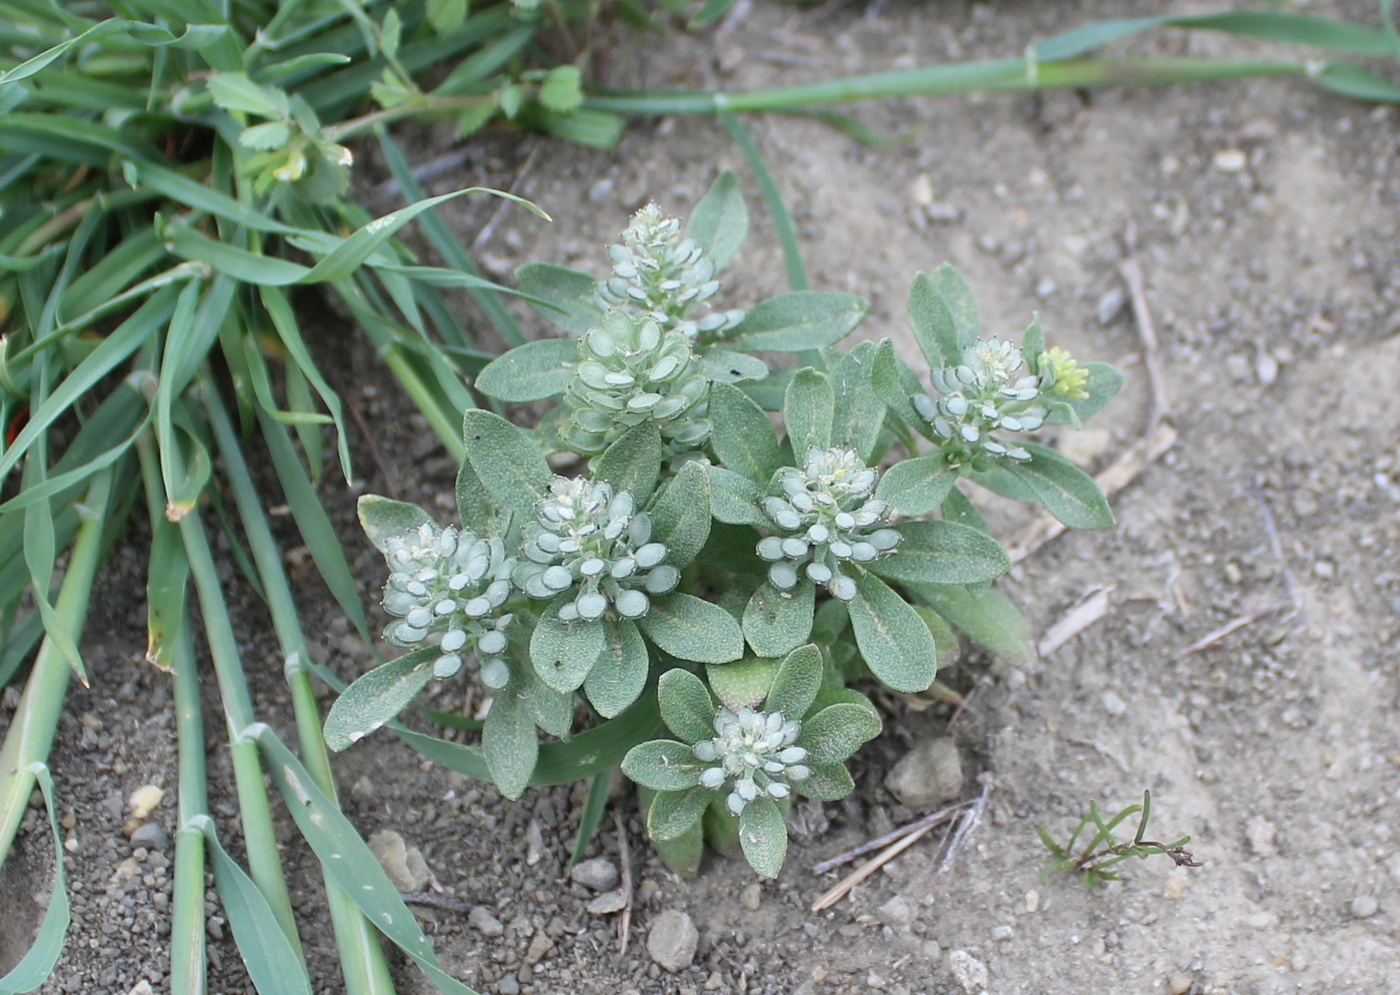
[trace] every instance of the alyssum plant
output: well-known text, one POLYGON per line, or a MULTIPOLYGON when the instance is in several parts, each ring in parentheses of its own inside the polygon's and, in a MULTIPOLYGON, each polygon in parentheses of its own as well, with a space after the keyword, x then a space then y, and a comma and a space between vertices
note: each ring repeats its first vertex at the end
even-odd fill
POLYGON ((740 310, 716 306, 720 274, 747 232, 747 215, 733 175, 723 174, 683 227, 647 206, 607 252, 613 270, 604 278, 541 263, 521 268, 518 284, 568 336, 529 342, 483 368, 475 388, 500 402, 553 402, 532 430, 480 408, 464 413, 464 459, 456 487, 461 524, 444 528, 416 506, 370 495, 360 499, 361 523, 388 562, 386 639, 411 651, 361 677, 336 701, 325 730, 330 744, 340 749, 389 721, 431 681, 470 675, 493 695, 480 740, 485 770, 505 795, 518 797, 539 773, 541 732, 566 754, 581 706, 622 734, 623 770, 640 788, 650 835, 673 867, 695 868, 705 841, 743 856, 764 877, 777 874, 787 849, 783 813, 794 796, 838 800, 854 788, 843 762, 881 729, 878 712, 853 686, 872 679, 902 693, 927 690, 956 643, 950 623, 976 636, 995 626, 1005 608, 988 587, 1010 561, 955 483, 961 477, 1013 498, 1040 502, 1070 527, 1106 528, 1112 515, 1090 477, 1026 435, 1048 424, 1077 424, 1112 398, 1122 380, 1110 366, 1077 363, 1030 325, 1020 344, 980 336, 975 302, 964 280, 948 265, 916 277, 908 303, 912 331, 932 373, 923 381, 885 341, 834 349, 863 319, 867 302, 845 293, 789 293, 740 310), (771 369, 759 354, 800 353, 797 369, 771 369), (671 738, 655 738, 658 712, 671 738))

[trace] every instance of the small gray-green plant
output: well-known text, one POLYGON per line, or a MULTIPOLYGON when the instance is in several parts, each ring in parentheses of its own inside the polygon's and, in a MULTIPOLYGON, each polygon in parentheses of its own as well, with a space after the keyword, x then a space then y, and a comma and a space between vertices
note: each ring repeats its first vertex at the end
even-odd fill
POLYGON ((1165 854, 1173 860, 1176 866, 1199 867, 1192 854, 1184 849, 1191 839, 1188 835, 1168 844, 1145 839, 1151 812, 1151 792, 1145 790, 1142 803, 1128 806, 1106 821, 1100 813, 1095 801, 1090 801, 1088 813, 1082 818, 1065 844, 1057 844, 1044 827, 1036 827, 1041 841, 1054 857, 1042 870, 1042 881, 1059 872, 1079 875, 1085 887, 1090 889, 1120 879, 1118 873, 1108 869, 1130 858, 1144 859, 1157 854, 1165 854), (1131 841, 1119 843, 1114 834, 1115 827, 1138 812, 1140 816, 1135 835, 1131 841), (1076 856, 1075 851, 1081 835, 1091 825, 1096 829, 1076 856))
POLYGON ((1027 435, 1047 424, 1077 424, 1110 400, 1122 380, 1112 368, 1047 349, 1036 321, 1018 344, 980 335, 976 304, 964 280, 948 265, 916 277, 909 302, 910 325, 932 373, 923 380, 884 342, 834 348, 863 318, 867 303, 852 295, 801 290, 740 308, 721 302, 722 272, 747 233, 747 214, 734 177, 725 172, 683 225, 648 205, 606 254, 612 271, 601 277, 548 264, 522 266, 517 281, 536 309, 566 334, 520 345, 484 366, 474 387, 497 401, 548 405, 532 429, 480 408, 466 411, 457 495, 460 524, 444 528, 415 506, 372 495, 361 498, 360 520, 391 569, 384 595, 389 641, 411 650, 352 683, 330 712, 326 739, 339 749, 391 720, 428 683, 468 672, 492 698, 479 747, 457 747, 453 761, 517 797, 529 786, 599 773, 616 763, 639 785, 651 836, 671 866, 693 869, 704 844, 743 856, 764 877, 777 874, 787 846, 783 812, 794 796, 837 800, 854 788, 844 762, 881 728, 877 711, 852 685, 872 680, 903 693, 929 689, 955 641, 949 623, 984 641, 1009 616, 989 585, 1011 562, 955 484, 959 478, 1044 506, 1071 527, 1104 528, 1113 518, 1093 479, 1027 435), (764 355, 800 352, 797 368, 770 367, 764 355), (580 703, 597 727, 577 731, 580 703))

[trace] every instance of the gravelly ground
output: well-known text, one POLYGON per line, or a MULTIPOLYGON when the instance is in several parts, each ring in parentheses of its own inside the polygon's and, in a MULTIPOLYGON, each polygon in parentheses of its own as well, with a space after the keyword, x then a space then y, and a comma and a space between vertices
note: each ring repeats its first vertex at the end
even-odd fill
MULTIPOLYGON (((835 877, 810 874, 815 862, 915 816, 882 787, 883 771, 914 742, 949 731, 949 713, 890 702, 889 730, 857 766, 858 798, 804 812, 809 841, 756 897, 741 866, 714 859, 697 880, 679 881, 648 857, 631 804, 616 802, 626 821, 638 898, 627 955, 618 957, 614 916, 586 912, 592 892, 563 875, 582 794, 562 787, 506 803, 492 790, 428 768, 397 743, 375 739, 347 753, 339 768, 350 812, 365 833, 392 827, 420 849, 446 893, 490 913, 422 910, 446 965, 484 993, 840 992, 1377 993, 1400 990, 1400 854, 1395 837, 1400 759, 1395 638, 1400 626, 1400 278, 1396 114, 1318 94, 1297 80, 1159 90, 896 102, 854 111, 864 124, 910 140, 868 149, 812 120, 763 118, 751 126, 796 215, 815 287, 863 292, 874 301, 863 335, 903 337, 903 298, 913 273, 951 259, 979 292, 986 327, 1016 336, 1036 309, 1053 343, 1120 362, 1129 381, 1083 452, 1097 469, 1140 436, 1148 414, 1140 340, 1128 311, 1097 317, 1134 228, 1180 441, 1115 499, 1115 530, 1063 537, 1036 552, 1003 583, 1042 633, 1096 584, 1108 587, 1106 616, 1054 654, 1020 668, 971 656, 944 678, 971 689, 971 709, 952 726, 968 770, 967 795, 988 789, 987 815, 950 868, 938 874, 936 836, 916 845, 830 912, 806 910, 835 877), (1127 882, 1091 895, 1067 879, 1040 883, 1036 823, 1067 831, 1089 798, 1124 805, 1153 790, 1157 830, 1192 834, 1203 869, 1175 871, 1158 859, 1127 868, 1127 882), (687 911, 701 931, 694 964, 671 975, 646 955, 647 930, 664 909, 687 911), (1234 618, 1260 616, 1202 652, 1180 651, 1234 618)), ((54 764, 71 840, 75 919, 67 954, 45 992, 131 992, 143 977, 162 990, 169 849, 134 850, 122 833, 124 798, 144 782, 174 787, 169 688, 145 667, 139 536, 105 575, 86 641, 95 690, 75 692, 54 764)), ((1016 51, 1032 38, 1138 5, 1111 4, 755 6, 720 41, 672 36, 641 66, 618 60, 620 78, 736 88, 1016 51)), ((635 128, 614 154, 547 146, 519 187, 555 217, 552 227, 508 213, 481 249, 500 276, 535 258, 600 270, 600 249, 648 197, 680 214, 738 154, 713 123, 677 118, 635 128)), ((451 464, 415 431, 368 354, 349 352, 338 383, 386 433, 385 460, 405 493, 450 507, 451 464)), ((780 252, 750 183, 754 231, 725 290, 739 304, 783 289, 780 252)), ((288 831, 286 848, 323 992, 338 991, 314 863, 288 831)), ((239 610, 260 705, 269 720, 290 727, 274 651, 257 605, 243 592, 239 610)), ((36 920, 47 861, 36 833, 4 872, 0 922, 36 920)), ((368 657, 309 578, 302 612, 333 666, 352 675, 368 657)), ((441 187, 511 180, 530 144, 490 141, 441 187)), ((1136 52, 1239 51, 1238 43, 1162 34, 1136 52)), ((211 991, 244 990, 233 947, 221 942, 211 991)), ((470 242, 495 206, 457 201, 453 221, 470 242)), ((324 498, 349 533, 354 495, 328 479, 324 498)), ((1310 10, 1372 17, 1371 4, 1314 2, 1310 10)), ((619 860, 612 817, 589 853, 619 860)), ((381 569, 366 545, 359 562, 369 600, 381 569)), ((1025 516, 994 504, 988 511, 1013 532, 1025 516)), ((402 991, 429 990, 405 969, 402 991)), ((213 763, 225 756, 210 721, 213 763)), ((442 151, 430 133, 418 153, 442 151)))

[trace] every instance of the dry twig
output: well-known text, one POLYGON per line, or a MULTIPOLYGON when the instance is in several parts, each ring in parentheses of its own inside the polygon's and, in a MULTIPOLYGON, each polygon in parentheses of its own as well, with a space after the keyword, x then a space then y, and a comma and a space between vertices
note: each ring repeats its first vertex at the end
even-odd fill
POLYGON ((625 957, 629 943, 632 907, 634 895, 633 878, 630 856, 630 846, 627 831, 622 815, 614 811, 618 843, 624 904, 619 919, 619 957, 625 957))
POLYGON ((1109 593, 1114 589, 1110 586, 1096 585, 1087 592, 1073 608, 1048 629, 1037 645, 1037 651, 1043 657, 1048 656, 1106 615, 1109 607, 1109 593))
POLYGON ((914 832, 939 825, 952 819, 962 810, 973 804, 973 800, 967 800, 925 816, 816 865, 813 869, 813 873, 819 874, 851 862, 857 858, 894 842, 914 832))
POLYGON ((1285 601, 1262 606, 1233 619, 1175 654, 1175 659, 1180 659, 1211 647, 1236 631, 1290 607, 1285 601))
POLYGON ((990 786, 984 785, 983 790, 974 804, 963 816, 954 832, 950 836, 943 856, 937 868, 937 873, 941 873, 949 867, 973 830, 979 825, 989 796, 990 786))
POLYGON ((883 866, 911 846, 934 828, 934 824, 929 824, 910 833, 861 866, 820 897, 811 907, 811 912, 819 912, 837 903, 858 885, 883 866))

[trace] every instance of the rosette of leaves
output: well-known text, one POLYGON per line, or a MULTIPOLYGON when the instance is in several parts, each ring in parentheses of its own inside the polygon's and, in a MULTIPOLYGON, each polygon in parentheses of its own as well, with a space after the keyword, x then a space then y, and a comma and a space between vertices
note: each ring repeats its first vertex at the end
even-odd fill
POLYGON ((860 694, 843 689, 822 689, 823 657, 811 644, 796 649, 781 660, 752 659, 707 670, 710 686, 688 670, 674 669, 662 674, 657 691, 663 721, 676 738, 645 742, 631 749, 623 761, 623 772, 645 790, 647 831, 668 863, 683 870, 694 869, 705 839, 722 852, 740 851, 759 876, 775 877, 786 854, 787 835, 783 814, 793 795, 820 800, 838 800, 855 788, 844 762, 882 727, 877 712, 860 694))
POLYGON ((981 585, 1004 573, 1011 563, 1001 546, 980 528, 950 520, 892 522, 897 517, 924 516, 943 507, 952 494, 955 475, 937 454, 900 461, 882 472, 876 469, 875 452, 881 445, 882 405, 871 393, 865 372, 875 345, 866 343, 849 354, 827 354, 828 373, 809 368, 798 371, 788 386, 782 409, 788 438, 780 444, 767 414, 738 388, 717 383, 712 389, 710 411, 714 427, 710 441, 717 463, 708 469, 715 521, 754 528, 748 551, 762 572, 741 614, 747 644, 760 656, 778 657, 811 638, 818 596, 828 596, 843 604, 860 657, 876 678, 897 691, 922 691, 934 682, 940 657, 934 630, 948 643, 942 622, 922 616, 907 594, 909 585, 981 585), (801 466, 792 465, 793 453, 804 454, 801 466))
POLYGON ((581 481, 562 481, 553 474, 531 435, 492 413, 474 410, 465 415, 466 474, 471 474, 472 485, 523 520, 522 555, 514 577, 529 596, 543 603, 528 644, 528 658, 534 675, 555 692, 566 694, 581 689, 601 715, 614 716, 636 700, 646 684, 654 648, 673 659, 695 663, 721 663, 739 658, 744 644, 739 624, 726 611, 686 591, 674 589, 681 573, 705 544, 710 532, 709 483, 703 465, 690 461, 659 485, 665 451, 655 422, 636 425, 591 462, 591 476, 581 481))
MULTIPOLYGON (((768 365, 754 353, 793 352, 832 345, 857 327, 868 309, 868 302, 856 295, 833 292, 801 291, 780 295, 744 309, 696 311, 697 305, 713 303, 722 289, 721 275, 748 233, 748 216, 735 174, 727 170, 719 176, 683 226, 677 219, 666 219, 651 205, 639 212, 619 242, 607 250, 612 272, 604 278, 553 264, 529 262, 517 271, 518 286, 533 310, 574 338, 603 325, 608 310, 619 310, 635 318, 650 318, 665 332, 678 331, 687 339, 707 378, 724 383, 747 383, 773 409, 781 402, 781 386, 764 391, 756 384, 769 376, 768 365)), ((570 339, 541 339, 516 347, 485 366, 475 382, 479 390, 502 401, 521 403, 546 399, 562 393, 570 385, 579 356, 570 339)))
POLYGON ((871 365, 871 386, 896 417, 936 446, 933 456, 951 470, 1011 499, 1041 503, 1068 527, 1084 529, 1108 528, 1114 520, 1105 498, 1091 478, 1054 451, 1021 436, 1045 425, 1067 424, 1077 427, 1111 400, 1123 383, 1121 374, 1105 363, 1079 364, 1060 348, 1047 351, 1038 319, 1032 321, 1019 348, 999 338, 981 339, 977 305, 963 277, 946 263, 932 273, 917 275, 908 300, 908 315, 915 340, 930 366, 931 395, 910 368, 896 356, 889 339, 881 343, 871 365))

